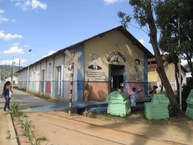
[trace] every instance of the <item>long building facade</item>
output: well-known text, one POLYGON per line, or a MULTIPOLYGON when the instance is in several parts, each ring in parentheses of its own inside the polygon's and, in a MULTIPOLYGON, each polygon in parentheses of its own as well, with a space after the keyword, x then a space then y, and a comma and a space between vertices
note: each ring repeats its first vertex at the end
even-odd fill
POLYGON ((68 100, 70 93, 73 95, 73 101, 79 101, 84 100, 84 94, 85 84, 89 85, 89 100, 104 100, 110 92, 120 89, 128 96, 133 86, 142 91, 138 95, 142 97, 147 96, 148 90, 148 57, 152 57, 152 55, 137 39, 121 26, 120 26, 104 32, 80 42, 60 50, 59 51, 36 62, 18 71, 18 88, 25 89, 37 93, 59 99, 68 100), (73 92, 69 92, 72 88, 73 92), (72 70, 73 72, 73 78, 72 75, 72 70))

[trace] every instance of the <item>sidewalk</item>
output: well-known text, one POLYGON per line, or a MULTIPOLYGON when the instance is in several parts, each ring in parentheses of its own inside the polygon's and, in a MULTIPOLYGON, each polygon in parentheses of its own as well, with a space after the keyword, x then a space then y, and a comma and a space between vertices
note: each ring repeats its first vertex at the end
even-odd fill
MULTIPOLYGON (((36 97, 27 93, 26 92, 15 89, 13 90, 14 92, 12 99, 11 97, 11 102, 14 102, 19 104, 23 112, 24 111, 64 111, 68 112, 69 104, 68 102, 56 102, 58 103, 49 102, 38 97, 36 97)), ((73 108, 72 108, 74 112, 77 112, 78 108, 82 109, 83 108, 88 107, 88 108, 100 106, 107 106, 107 102, 87 101, 89 102, 79 101, 77 102, 73 102, 73 108)), ((3 99, 1 99, 0 102, 0 112, 3 111, 3 99)))
MULTIPOLYGON (((18 89, 14 89, 13 92, 13 94, 11 99, 11 103, 13 102, 18 103, 23 111, 32 111, 32 109, 33 107, 42 106, 46 105, 51 104, 51 103, 47 101, 31 95, 25 92, 17 90, 18 89)), ((1 99, 0 106, 0 111, 3 111, 3 105, 2 101, 5 101, 1 99)))

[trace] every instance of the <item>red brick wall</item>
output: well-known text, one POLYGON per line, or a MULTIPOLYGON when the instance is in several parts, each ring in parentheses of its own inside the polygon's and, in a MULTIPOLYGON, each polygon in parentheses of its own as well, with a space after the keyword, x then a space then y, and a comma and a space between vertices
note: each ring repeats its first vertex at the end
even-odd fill
POLYGON ((46 81, 46 92, 47 94, 51 94, 51 81, 46 81))

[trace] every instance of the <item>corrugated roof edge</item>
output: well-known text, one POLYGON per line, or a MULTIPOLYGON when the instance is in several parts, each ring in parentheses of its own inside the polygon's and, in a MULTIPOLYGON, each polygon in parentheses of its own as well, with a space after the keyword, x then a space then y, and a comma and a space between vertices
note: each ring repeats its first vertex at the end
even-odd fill
MULTIPOLYGON (((119 27, 116 27, 107 31, 103 32, 89 38, 74 44, 64 48, 56 52, 51 55, 45 57, 39 60, 34 63, 29 65, 30 66, 32 66, 40 62, 42 62, 57 55, 61 53, 64 53, 64 50, 71 49, 77 46, 85 43, 85 42, 95 38, 103 35, 112 31, 117 30, 122 32, 126 37, 132 41, 133 41, 133 44, 137 45, 139 49, 140 49, 146 53, 148 57, 148 58, 153 57, 153 54, 145 47, 128 31, 122 26, 117 26, 119 27)), ((15 73, 19 73, 21 71, 26 70, 24 69, 29 68, 27 67, 29 66, 25 67, 15 73)))

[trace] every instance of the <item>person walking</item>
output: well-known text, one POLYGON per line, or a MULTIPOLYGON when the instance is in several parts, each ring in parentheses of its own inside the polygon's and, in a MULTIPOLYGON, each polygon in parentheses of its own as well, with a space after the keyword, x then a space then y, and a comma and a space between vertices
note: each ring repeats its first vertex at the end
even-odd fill
POLYGON ((4 107, 4 111, 6 111, 6 108, 10 110, 10 99, 12 92, 12 88, 11 83, 12 82, 8 81, 4 84, 2 96, 4 97, 5 101, 4 107))

